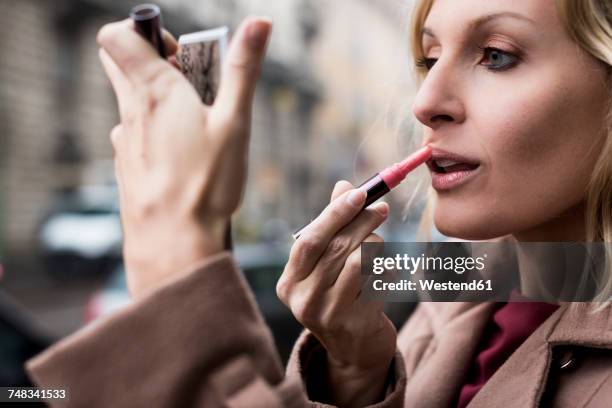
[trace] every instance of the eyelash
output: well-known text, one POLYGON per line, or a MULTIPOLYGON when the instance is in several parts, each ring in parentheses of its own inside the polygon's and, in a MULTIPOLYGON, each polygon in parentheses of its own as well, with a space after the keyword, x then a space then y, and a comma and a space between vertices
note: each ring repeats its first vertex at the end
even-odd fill
MULTIPOLYGON (((497 52, 504 55, 514 58, 514 61, 506 66, 501 68, 494 68, 490 66, 487 66, 487 69, 498 72, 507 70, 512 68, 517 65, 520 60, 520 56, 511 53, 494 47, 478 47, 481 57, 483 57, 489 52, 497 52)), ((415 63, 416 67, 424 69, 428 71, 433 67, 437 60, 437 58, 430 58, 422 57, 417 59, 415 63)))
POLYGON ((433 66, 437 60, 438 59, 432 58, 420 57, 422 58, 417 58, 415 64, 417 68, 424 68, 429 71, 433 66))

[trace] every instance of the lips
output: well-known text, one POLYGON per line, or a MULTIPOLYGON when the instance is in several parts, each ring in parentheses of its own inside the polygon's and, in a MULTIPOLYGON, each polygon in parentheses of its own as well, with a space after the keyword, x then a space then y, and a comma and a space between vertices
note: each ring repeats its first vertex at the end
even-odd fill
POLYGON ((450 173, 455 171, 470 170, 476 169, 480 164, 478 160, 466 157, 458 154, 440 150, 435 148, 432 152, 432 157, 427 161, 427 165, 432 172, 439 173, 450 173))
POLYGON ((438 149, 434 149, 432 153, 432 157, 427 161, 427 165, 431 172, 432 178, 432 186, 437 190, 448 190, 466 182, 475 173, 480 166, 480 162, 478 160, 458 154, 438 149))

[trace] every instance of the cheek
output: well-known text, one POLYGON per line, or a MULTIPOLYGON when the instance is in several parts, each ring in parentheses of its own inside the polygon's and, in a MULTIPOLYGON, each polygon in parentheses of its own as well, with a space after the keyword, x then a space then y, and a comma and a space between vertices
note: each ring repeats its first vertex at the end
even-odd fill
POLYGON ((597 90, 582 84, 578 86, 562 77, 540 72, 533 80, 525 78, 505 94, 489 95, 480 91, 478 101, 472 104, 470 127, 471 141, 480 152, 485 163, 480 176, 464 186, 464 191, 439 194, 435 216, 436 224, 443 233, 468 239, 486 239, 527 229, 548 221, 582 200, 598 151, 598 145, 603 139, 600 131, 605 105, 597 90))

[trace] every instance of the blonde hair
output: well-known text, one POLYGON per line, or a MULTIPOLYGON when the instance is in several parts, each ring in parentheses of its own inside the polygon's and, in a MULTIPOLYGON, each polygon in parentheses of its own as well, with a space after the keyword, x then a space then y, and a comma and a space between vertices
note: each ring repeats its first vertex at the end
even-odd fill
MULTIPOLYGON (((596 163, 586 191, 586 210, 585 219, 588 242, 599 242, 612 243, 612 7, 607 0, 556 0, 556 7, 560 20, 574 41, 585 51, 602 63, 607 71, 607 87, 610 95, 608 112, 604 124, 605 139, 602 150, 596 163)), ((423 26, 434 0, 416 0, 410 26, 410 36, 412 56, 415 60, 424 57, 421 40, 423 26)), ((610 301, 612 297, 612 252, 611 245, 605 245, 605 262, 603 276, 598 277, 598 289, 595 301, 610 301)), ((431 230, 435 200, 434 190, 430 188, 419 228, 419 236, 428 238, 431 230)), ((425 74, 422 70, 416 70, 417 85, 422 82, 425 74)))

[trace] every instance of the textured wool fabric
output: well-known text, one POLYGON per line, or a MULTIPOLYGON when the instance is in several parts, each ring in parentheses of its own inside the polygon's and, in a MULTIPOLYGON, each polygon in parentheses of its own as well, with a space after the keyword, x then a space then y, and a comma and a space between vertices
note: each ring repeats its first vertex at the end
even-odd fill
POLYGON ((557 305, 539 302, 522 301, 517 300, 512 302, 499 304, 486 328, 474 361, 471 366, 466 382, 461 389, 457 405, 458 408, 465 408, 479 390, 483 387, 486 382, 531 333, 537 329, 558 307, 557 305))

